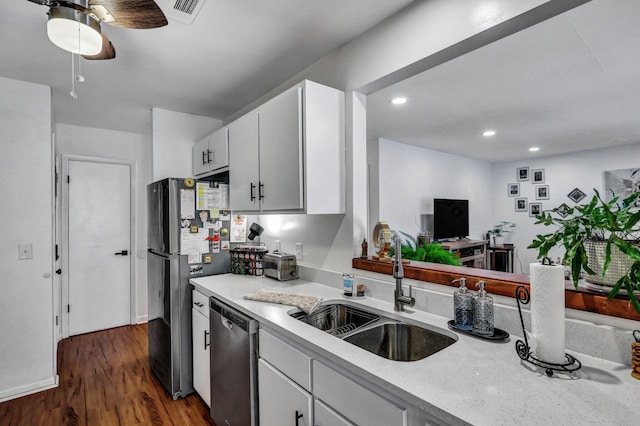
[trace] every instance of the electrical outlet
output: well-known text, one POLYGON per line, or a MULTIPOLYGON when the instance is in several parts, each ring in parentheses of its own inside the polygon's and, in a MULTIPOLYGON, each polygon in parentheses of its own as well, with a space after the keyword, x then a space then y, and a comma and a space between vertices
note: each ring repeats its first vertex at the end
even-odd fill
POLYGON ((296 256, 297 260, 302 261, 303 259, 303 244, 301 243, 296 243, 296 256))
POLYGON ((33 257, 32 244, 30 243, 28 244, 20 244, 19 247, 19 255, 18 259, 21 260, 32 259, 33 257))

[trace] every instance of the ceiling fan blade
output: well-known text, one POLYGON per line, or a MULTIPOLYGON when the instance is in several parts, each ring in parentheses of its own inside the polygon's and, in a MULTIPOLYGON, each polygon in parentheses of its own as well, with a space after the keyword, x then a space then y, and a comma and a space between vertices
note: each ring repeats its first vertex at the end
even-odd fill
POLYGON ((83 58, 90 60, 103 60, 112 59, 116 57, 115 49, 113 45, 109 39, 102 33, 102 50, 98 54, 94 55, 83 55, 83 58))
POLYGON ((168 24, 166 17, 154 0, 89 0, 89 7, 99 6, 103 6, 115 20, 104 20, 103 22, 109 25, 125 28, 144 29, 158 28, 168 24))

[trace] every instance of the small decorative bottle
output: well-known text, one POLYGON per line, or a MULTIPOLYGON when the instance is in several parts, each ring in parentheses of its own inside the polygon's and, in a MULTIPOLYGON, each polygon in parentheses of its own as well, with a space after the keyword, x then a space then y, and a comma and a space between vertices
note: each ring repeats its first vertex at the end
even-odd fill
POLYGON ((479 281, 476 285, 479 289, 477 297, 474 298, 473 303, 473 333, 483 336, 492 336, 494 333, 494 314, 493 301, 492 297, 488 296, 486 290, 484 289, 485 283, 484 281, 479 281))
POLYGON ((464 330, 472 330, 473 326, 473 297, 466 287, 466 278, 463 277, 455 280, 452 282, 460 282, 460 288, 454 292, 454 319, 457 328, 464 330))

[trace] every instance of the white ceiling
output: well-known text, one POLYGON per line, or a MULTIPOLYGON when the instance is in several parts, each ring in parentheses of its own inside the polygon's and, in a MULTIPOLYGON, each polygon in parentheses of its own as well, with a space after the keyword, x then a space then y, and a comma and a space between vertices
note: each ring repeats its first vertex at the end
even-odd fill
POLYGON ((124 29, 103 25, 103 31, 116 47, 116 59, 104 61, 82 61, 81 71, 86 80, 84 84, 76 84, 77 100, 71 99, 71 54, 54 46, 46 37, 47 8, 25 0, 0 1, 0 76, 52 86, 55 122, 149 134, 151 130, 151 108, 155 107, 221 119, 225 118, 298 73, 325 55, 409 4, 412 0, 207 0, 192 25, 175 22, 167 12, 173 7, 175 0, 155 0, 169 18, 169 25, 160 29, 144 30, 124 29))
POLYGON ((594 0, 571 11, 420 74, 369 96, 367 100, 368 137, 380 137, 441 151, 494 162, 517 160, 640 142, 640 1, 618 0, 594 0), (399 95, 407 97, 409 102, 399 107, 390 104, 388 100, 399 95), (493 138, 485 138, 480 134, 487 129, 493 129, 498 133, 493 138), (537 154, 527 151, 532 146, 541 147, 537 154))

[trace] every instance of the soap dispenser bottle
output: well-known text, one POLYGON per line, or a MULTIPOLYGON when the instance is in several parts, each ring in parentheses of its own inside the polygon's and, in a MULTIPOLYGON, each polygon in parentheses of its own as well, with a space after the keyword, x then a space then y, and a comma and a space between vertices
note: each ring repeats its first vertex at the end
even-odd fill
POLYGON ((492 336, 494 333, 494 317, 493 298, 487 295, 485 288, 485 281, 479 281, 476 285, 479 290, 477 295, 473 301, 473 333, 483 336, 492 336))
POLYGON ((452 281, 455 282, 460 282, 460 288, 454 292, 454 318, 456 327, 463 330, 473 330, 473 297, 466 287, 466 278, 463 277, 452 281))

